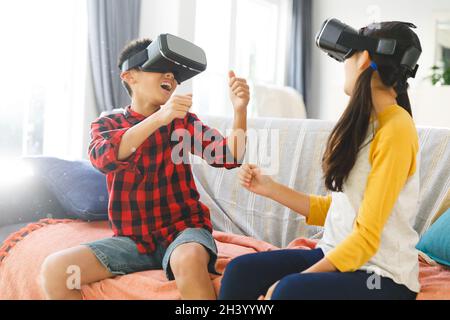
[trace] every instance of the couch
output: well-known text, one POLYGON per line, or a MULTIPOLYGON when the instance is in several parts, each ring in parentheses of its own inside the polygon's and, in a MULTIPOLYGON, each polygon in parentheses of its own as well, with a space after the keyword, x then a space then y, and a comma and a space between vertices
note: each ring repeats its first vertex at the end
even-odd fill
MULTIPOLYGON (((232 247, 236 254, 246 252, 241 246, 258 252, 262 248, 283 248, 298 243, 299 238, 305 241, 321 238, 321 227, 307 226, 303 217, 272 201, 248 192, 239 185, 236 177, 238 170, 213 169, 204 162, 191 159, 194 176, 202 200, 211 210, 211 215, 216 235, 216 241, 222 241, 224 250, 229 250, 230 246, 239 243, 241 247, 232 247), (247 240, 254 245, 244 245, 247 240)), ((322 172, 320 164, 326 140, 334 124, 330 121, 295 119, 259 118, 249 120, 250 136, 249 141, 258 141, 249 146, 247 155, 252 163, 257 163, 273 171, 274 179, 304 193, 327 194, 322 179, 322 172), (268 129, 272 134, 267 136, 268 129), (272 157, 267 157, 273 151, 272 157)), ((450 128, 418 127, 421 160, 420 169, 420 202, 414 228, 421 236, 444 210, 448 208, 450 183, 450 128)), ((225 134, 232 124, 232 118, 209 116, 201 118, 210 126, 217 128, 225 134)), ((0 243, 13 233, 30 221, 19 221, 15 224, 0 226, 0 243)), ((55 229, 56 222, 39 224, 17 237, 21 240, 34 230, 51 226, 55 229)), ((97 225, 103 236, 110 235, 106 223, 93 222, 87 228, 94 229, 97 225)), ((12 260, 12 254, 19 249, 11 248, 8 259, 12 260)), ((0 288, 3 280, 0 274, 0 288)), ((3 267, 0 263, 0 273, 3 267)), ((41 297, 37 295, 28 297, 41 297)))

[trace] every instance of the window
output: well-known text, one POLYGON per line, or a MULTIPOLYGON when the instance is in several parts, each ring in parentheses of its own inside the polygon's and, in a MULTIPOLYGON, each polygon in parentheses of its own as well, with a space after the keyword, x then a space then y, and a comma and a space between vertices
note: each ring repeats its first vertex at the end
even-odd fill
POLYGON ((87 17, 85 1, 73 0, 13 0, 15 1, 0 1, 0 39, 2 39, 2 48, 0 52, 0 61, 2 61, 2 76, 0 80, 2 91, 2 100, 0 104, 0 125, 2 132, 0 140, 0 157, 4 160, 29 155, 80 156, 82 141, 85 74, 87 67, 87 17))
POLYGON ((230 115, 231 109, 228 97, 227 74, 229 69, 233 69, 240 75, 255 83, 264 83, 284 85, 286 76, 287 47, 290 23, 291 0, 225 0, 221 1, 197 0, 195 42, 205 50, 208 60, 208 68, 206 72, 195 78, 193 82, 194 98, 194 111, 218 115, 230 115))

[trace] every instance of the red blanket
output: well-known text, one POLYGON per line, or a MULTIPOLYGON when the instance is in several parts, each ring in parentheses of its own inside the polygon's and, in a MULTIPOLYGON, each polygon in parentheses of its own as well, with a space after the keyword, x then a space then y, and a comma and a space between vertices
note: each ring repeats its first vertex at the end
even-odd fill
MULTIPOLYGON (((9 237, 0 249, 0 299, 40 299, 44 297, 38 278, 40 267, 45 258, 52 253, 87 242, 111 236, 111 232, 107 222, 93 222, 89 223, 71 220, 51 220, 47 219, 30 225, 9 237)), ((167 280, 162 270, 140 272, 123 276, 119 276, 81 287, 84 299, 180 299, 175 282, 167 280)), ((217 265, 217 270, 222 273, 230 260, 240 255, 250 253, 279 249, 271 244, 248 237, 215 231, 213 235, 217 243, 219 255, 217 265)), ((450 271, 445 269, 441 266, 432 266, 420 261, 420 278, 422 290, 417 299, 450 299, 450 271)), ((297 248, 310 249, 315 247, 316 242, 308 239, 299 238, 289 244, 288 248, 297 248)), ((219 290, 221 277, 211 275, 215 290, 219 290)))

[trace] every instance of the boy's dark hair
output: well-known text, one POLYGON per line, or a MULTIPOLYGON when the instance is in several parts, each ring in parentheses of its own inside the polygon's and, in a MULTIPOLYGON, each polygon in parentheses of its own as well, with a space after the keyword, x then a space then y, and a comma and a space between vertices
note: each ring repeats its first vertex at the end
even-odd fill
MULTIPOLYGON (((122 68, 123 63, 134 55, 146 49, 152 42, 153 41, 147 38, 142 38, 144 39, 140 39, 134 40, 127 44, 120 54, 119 57, 118 61, 118 65, 119 69, 123 69, 122 68)), ((131 98, 132 95, 132 91, 129 85, 124 81, 122 81, 122 82, 131 98)), ((133 69, 138 70, 138 67, 133 69)))

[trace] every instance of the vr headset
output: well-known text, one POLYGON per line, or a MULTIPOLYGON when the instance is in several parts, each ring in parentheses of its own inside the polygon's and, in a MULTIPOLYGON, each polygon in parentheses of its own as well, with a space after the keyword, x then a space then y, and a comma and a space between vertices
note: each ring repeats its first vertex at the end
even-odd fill
MULTIPOLYGON (((320 30, 316 36, 316 45, 331 57, 340 62, 342 62, 353 55, 357 51, 362 51, 366 50, 372 53, 382 55, 394 55, 397 47, 397 43, 396 39, 374 38, 359 34, 356 30, 349 26, 334 18, 330 18, 324 22, 320 30)), ((406 50, 401 60, 400 65, 406 68, 409 76, 414 78, 419 66, 417 63, 422 52, 417 48, 412 46, 406 50)), ((411 28, 416 28, 415 24, 409 23, 403 23, 411 28)))
POLYGON ((175 79, 179 84, 206 70, 207 62, 205 53, 201 48, 190 42, 170 34, 161 34, 144 50, 131 57, 122 64, 122 72, 127 71, 131 69, 138 68, 142 71, 163 73, 170 72, 174 74, 175 79))

